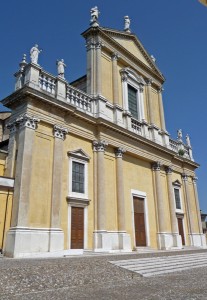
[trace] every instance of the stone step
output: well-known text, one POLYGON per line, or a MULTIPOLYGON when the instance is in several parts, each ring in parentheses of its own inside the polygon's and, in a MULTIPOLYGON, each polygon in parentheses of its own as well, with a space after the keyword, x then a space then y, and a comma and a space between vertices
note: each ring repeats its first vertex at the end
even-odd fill
POLYGON ((207 253, 199 253, 195 254, 191 254, 171 256, 167 256, 148 258, 117 261, 112 261, 111 263, 128 270, 138 273, 143 276, 146 277, 158 275, 175 272, 189 269, 202 267, 207 265, 207 253))
POLYGON ((196 259, 197 260, 200 258, 207 258, 207 253, 198 253, 196 254, 182 255, 178 255, 166 256, 149 258, 137 259, 125 260, 115 261, 114 264, 121 265, 127 265, 134 264, 138 262, 139 262, 139 264, 143 263, 144 265, 156 263, 168 262, 173 261, 173 262, 178 261, 188 260, 192 260, 196 259))

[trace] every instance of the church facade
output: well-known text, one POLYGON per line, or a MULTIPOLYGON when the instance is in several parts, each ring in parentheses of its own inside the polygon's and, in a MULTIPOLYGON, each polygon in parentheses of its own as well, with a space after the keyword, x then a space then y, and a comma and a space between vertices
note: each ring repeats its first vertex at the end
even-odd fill
MULTIPOLYGON (((3 105, 13 110, 6 126, 10 131, 8 149, 1 149, 2 160, 1 177, 6 183, 1 186, 2 190, 10 184, 10 202, 7 208, 7 213, 2 215, 4 227, 0 227, 4 254, 10 257, 23 257, 42 254, 59 253, 80 253, 84 250, 92 250, 100 252, 130 251, 145 247, 155 249, 180 249, 184 246, 205 247, 206 243, 202 230, 195 172, 198 165, 193 158, 189 137, 183 142, 182 131, 179 129, 177 141, 172 139, 166 129, 162 97, 162 87, 165 80, 157 66, 154 58, 149 55, 135 34, 131 33, 129 17, 125 17, 125 27, 123 31, 100 27, 98 21, 98 12, 96 8, 91 13, 91 25, 82 35, 86 42, 87 71, 86 75, 70 84, 64 78, 64 60, 58 61, 58 76, 51 75, 38 64, 38 56, 40 52, 36 44, 31 50, 31 62, 27 63, 25 56, 16 75, 15 92, 2 100, 3 105)), ((0 194, 2 204, 6 198, 6 194, 0 194)))

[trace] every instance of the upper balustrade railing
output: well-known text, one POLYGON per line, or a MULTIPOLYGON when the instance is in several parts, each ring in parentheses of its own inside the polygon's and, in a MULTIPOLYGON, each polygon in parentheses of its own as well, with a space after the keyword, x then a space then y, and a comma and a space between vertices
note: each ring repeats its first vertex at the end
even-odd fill
POLYGON ((79 89, 71 85, 61 76, 54 76, 42 69, 39 65, 31 63, 30 64, 24 63, 24 67, 20 69, 20 71, 15 74, 16 78, 15 90, 19 89, 25 85, 27 85, 47 93, 58 100, 63 101, 92 116, 96 117, 100 117, 105 119, 131 131, 138 135, 142 136, 173 151, 183 157, 188 159, 193 160, 192 149, 189 142, 186 146, 182 140, 183 139, 174 140, 170 138, 168 133, 159 129, 157 126, 148 124, 145 120, 140 121, 132 117, 130 113, 123 110, 123 108, 115 106, 108 102, 103 96, 97 95, 93 97, 79 89))

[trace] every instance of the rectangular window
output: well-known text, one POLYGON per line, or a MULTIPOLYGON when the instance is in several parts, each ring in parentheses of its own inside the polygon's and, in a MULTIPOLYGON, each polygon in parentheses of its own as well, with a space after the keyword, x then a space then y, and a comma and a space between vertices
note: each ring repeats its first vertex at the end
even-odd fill
POLYGON ((176 209, 181 209, 180 193, 179 189, 174 189, 175 201, 176 205, 176 209))
POLYGON ((85 180, 84 175, 84 171, 85 165, 81 163, 73 161, 72 164, 72 192, 80 193, 84 193, 84 182, 85 180))
POLYGON ((133 118, 138 119, 138 115, 137 98, 137 90, 131 86, 129 84, 128 87, 128 106, 129 110, 131 113, 133 118))

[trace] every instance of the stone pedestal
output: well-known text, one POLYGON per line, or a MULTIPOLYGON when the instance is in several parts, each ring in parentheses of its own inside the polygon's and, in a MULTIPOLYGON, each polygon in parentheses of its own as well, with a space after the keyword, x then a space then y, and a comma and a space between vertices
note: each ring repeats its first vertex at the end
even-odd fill
POLYGON ((58 252, 59 251, 63 251, 64 239, 64 234, 62 230, 57 228, 43 228, 15 227, 10 229, 7 235, 5 251, 4 254, 8 257, 12 257, 16 258, 27 257, 31 256, 36 253, 38 254, 42 254, 52 251, 58 252))
POLYGON ((97 231, 95 232, 94 233, 94 251, 97 252, 130 252, 132 251, 131 246, 131 240, 130 235, 125 232, 107 231, 97 231))
POLYGON ((206 248, 206 238, 205 234, 195 233, 191 233, 193 234, 189 234, 189 235, 191 246, 197 247, 206 248))
POLYGON ((157 239, 159 247, 159 249, 164 250, 168 250, 174 248, 178 249, 182 249, 182 245, 181 236, 177 234, 166 233, 162 232, 163 233, 157 233, 157 239))

